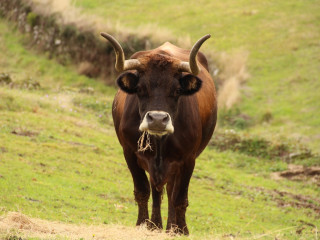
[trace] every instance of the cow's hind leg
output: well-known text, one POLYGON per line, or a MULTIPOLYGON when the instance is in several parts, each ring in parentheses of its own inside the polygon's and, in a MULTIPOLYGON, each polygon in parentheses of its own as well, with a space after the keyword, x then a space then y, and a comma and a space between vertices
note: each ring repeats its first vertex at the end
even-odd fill
POLYGON ((132 176, 134 184, 134 191, 135 201, 137 202, 138 206, 138 218, 136 224, 137 225, 139 225, 148 222, 149 218, 148 209, 148 202, 150 195, 150 187, 148 179, 144 170, 139 167, 137 163, 137 158, 135 154, 128 151, 124 151, 124 154, 127 164, 132 176))
POLYGON ((161 206, 162 190, 160 192, 158 191, 157 190, 153 184, 152 185, 152 196, 153 200, 152 211, 151 219, 152 223, 150 224, 154 224, 155 229, 156 228, 161 228, 161 230, 163 226, 162 225, 161 210, 161 206))

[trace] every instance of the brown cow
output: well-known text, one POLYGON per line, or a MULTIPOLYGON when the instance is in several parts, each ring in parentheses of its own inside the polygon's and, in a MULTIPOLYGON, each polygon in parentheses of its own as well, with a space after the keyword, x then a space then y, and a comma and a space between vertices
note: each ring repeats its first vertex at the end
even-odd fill
POLYGON ((195 160, 205 148, 213 133, 216 123, 217 114, 216 93, 214 83, 208 71, 208 65, 205 56, 201 53, 197 54, 203 42, 211 36, 207 34, 195 44, 191 51, 179 48, 168 42, 153 50, 137 52, 129 60, 125 60, 123 51, 120 44, 111 36, 105 33, 101 33, 112 45, 116 53, 116 70, 123 73, 117 78, 117 83, 120 88, 114 99, 112 110, 115 129, 134 183, 134 194, 138 207, 138 214, 137 225, 148 222, 149 217, 148 208, 148 201, 150 194, 150 185, 145 171, 149 172, 153 200, 151 221, 157 228, 162 228, 161 209, 161 197, 165 183, 168 197, 168 211, 167 230, 175 229, 178 233, 189 234, 186 223, 185 214, 188 203, 188 187, 195 164, 195 160), (138 140, 143 145, 149 144, 149 148, 139 151, 138 146, 138 140), (142 134, 145 139, 141 140, 142 134))

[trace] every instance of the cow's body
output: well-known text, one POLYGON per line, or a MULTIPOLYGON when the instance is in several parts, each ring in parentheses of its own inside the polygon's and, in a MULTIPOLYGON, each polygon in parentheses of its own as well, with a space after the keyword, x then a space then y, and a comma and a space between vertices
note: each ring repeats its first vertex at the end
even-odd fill
MULTIPOLYGON (((181 61, 188 61, 190 51, 179 48, 169 43, 165 43, 160 47, 150 51, 139 52, 133 55, 130 59, 138 59, 144 70, 138 70, 139 80, 148 91, 148 100, 143 104, 144 95, 128 93, 121 90, 117 92, 113 104, 113 116, 116 133, 123 148, 125 158, 132 175, 134 183, 134 193, 139 209, 137 225, 146 221, 149 217, 147 204, 150 193, 150 185, 145 171, 149 172, 153 201, 151 221, 158 227, 162 227, 160 207, 163 186, 166 184, 169 203, 167 229, 176 226, 181 233, 188 234, 185 218, 185 214, 188 203, 188 186, 195 164, 195 160, 206 146, 211 137, 215 127, 217 115, 216 93, 213 81, 208 71, 207 61, 203 54, 198 54, 198 65, 201 71, 197 76, 202 82, 200 90, 176 97, 170 89, 177 85, 178 80, 187 74, 183 73, 177 74, 174 66, 181 61), (158 110, 161 118, 163 111, 168 115, 173 124, 170 134, 164 133, 157 134, 157 128, 155 129, 156 133, 152 134, 153 128, 150 132, 151 149, 144 151, 138 151, 138 141, 141 135, 141 127, 144 116, 150 113, 151 118, 158 116, 158 110), (170 109, 174 109, 173 113, 170 109)), ((187 86, 191 89, 197 82, 193 82, 187 86)), ((125 78, 124 86, 130 85, 125 78)), ((167 121, 168 117, 162 117, 167 121)))

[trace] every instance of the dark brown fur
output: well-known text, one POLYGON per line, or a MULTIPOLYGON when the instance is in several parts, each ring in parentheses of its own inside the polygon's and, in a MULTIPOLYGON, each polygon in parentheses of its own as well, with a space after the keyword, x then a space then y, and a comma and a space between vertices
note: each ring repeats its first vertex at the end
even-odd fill
POLYGON ((206 146, 212 135, 216 124, 217 113, 216 94, 213 81, 208 71, 207 61, 203 54, 198 53, 198 60, 201 71, 197 77, 202 80, 202 86, 199 91, 192 95, 180 96, 178 100, 170 100, 168 96, 178 87, 179 82, 175 80, 185 75, 185 73, 178 73, 177 66, 180 61, 188 61, 190 51, 176 47, 170 43, 166 43, 154 50, 135 53, 132 57, 138 59, 143 64, 140 70, 131 72, 140 76, 139 84, 144 86, 149 95, 148 101, 144 104, 137 94, 128 94, 121 90, 116 94, 113 105, 113 116, 116 132, 123 149, 125 158, 134 182, 134 193, 139 209, 137 225, 145 222, 149 219, 148 206, 148 201, 150 193, 150 186, 145 170, 150 174, 151 190, 153 201, 151 220, 157 227, 162 228, 162 224, 160 208, 162 189, 166 183, 169 206, 168 210, 167 231, 176 226, 180 233, 188 234, 185 215, 188 204, 188 187, 195 164, 195 160, 206 146), (170 111, 175 108, 172 114, 175 133, 160 138, 151 136, 152 151, 138 152, 137 143, 141 134, 138 129, 144 112, 151 109, 170 111))

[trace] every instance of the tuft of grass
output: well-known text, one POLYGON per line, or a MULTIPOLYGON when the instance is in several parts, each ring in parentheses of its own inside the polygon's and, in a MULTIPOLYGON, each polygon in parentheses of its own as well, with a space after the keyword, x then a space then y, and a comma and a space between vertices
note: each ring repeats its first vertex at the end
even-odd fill
POLYGON ((8 85, 11 88, 18 88, 22 89, 35 90, 40 89, 40 83, 36 80, 35 80, 31 77, 26 77, 28 78, 17 81, 13 81, 10 75, 10 74, 5 73, 1 73, 0 76, 0 84, 4 85, 8 85))
POLYGON ((0 73, 0 84, 10 84, 12 81, 10 74, 6 73, 0 73))
POLYGON ((249 116, 240 112, 240 108, 234 107, 230 109, 225 108, 219 109, 218 118, 218 125, 224 128, 228 128, 245 129, 251 127, 255 124, 253 121, 252 117, 249 116))

